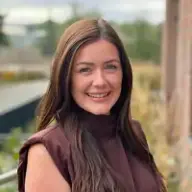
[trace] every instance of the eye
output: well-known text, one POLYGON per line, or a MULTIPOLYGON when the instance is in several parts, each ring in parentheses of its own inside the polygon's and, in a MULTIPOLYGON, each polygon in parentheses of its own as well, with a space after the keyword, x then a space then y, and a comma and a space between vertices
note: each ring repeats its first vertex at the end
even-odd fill
POLYGON ((91 72, 91 69, 87 67, 79 69, 80 74, 81 73, 84 73, 91 72))
POLYGON ((116 70, 118 67, 114 64, 107 64, 105 68, 108 69, 112 70, 116 70))

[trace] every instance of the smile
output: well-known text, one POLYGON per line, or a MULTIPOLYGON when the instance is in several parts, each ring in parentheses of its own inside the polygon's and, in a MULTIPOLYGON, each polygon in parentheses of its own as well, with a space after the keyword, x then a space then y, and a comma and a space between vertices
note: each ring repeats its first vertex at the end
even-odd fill
POLYGON ((107 93, 94 93, 96 94, 87 93, 88 96, 94 98, 102 98, 106 97, 111 93, 109 92, 107 93))

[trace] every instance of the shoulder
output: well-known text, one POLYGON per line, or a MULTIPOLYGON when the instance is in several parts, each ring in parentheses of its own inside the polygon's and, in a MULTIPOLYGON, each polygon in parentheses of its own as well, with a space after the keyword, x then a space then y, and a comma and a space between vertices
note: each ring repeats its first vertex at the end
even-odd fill
POLYGON ((18 176, 18 180, 19 188, 22 188, 24 184, 24 180, 26 173, 27 166, 28 160, 28 155, 35 154, 31 156, 33 157, 38 156, 39 161, 45 157, 48 159, 51 158, 63 177, 68 181, 69 179, 67 168, 67 164, 69 157, 69 143, 64 133, 63 128, 57 125, 51 125, 45 129, 33 134, 33 135, 26 140, 21 147, 19 153, 19 162, 17 170, 18 176))
POLYGON ((35 133, 32 135, 25 141, 24 142, 20 150, 20 154, 21 154, 31 146, 39 143, 43 144, 48 151, 56 147, 62 146, 64 149, 65 153, 67 153, 69 145, 69 143, 66 137, 62 128, 58 125, 53 125, 49 126, 45 129, 35 133))
POLYGON ((42 130, 35 133, 28 138, 24 144, 24 145, 30 141, 31 142, 35 142, 37 140, 42 140, 40 141, 48 140, 52 140, 54 138, 58 140, 56 141, 60 141, 61 140, 67 143, 67 139, 66 138, 62 127, 57 124, 53 124, 55 125, 51 125, 42 130))
POLYGON ((141 136, 139 135, 143 134, 143 130, 139 121, 134 119, 131 119, 131 124, 134 132, 135 132, 137 136, 141 136))
POLYGON ((58 191, 58 192, 63 190, 66 189, 66 191, 70 191, 69 188, 70 188, 68 183, 65 179, 64 177, 64 180, 61 173, 60 175, 50 155, 44 146, 45 145, 39 144, 37 144, 30 147, 28 154, 28 160, 27 164, 26 177, 24 187, 25 185, 26 190, 33 191, 58 191), (45 181, 45 174, 46 176, 46 184, 45 181), (41 168, 41 169, 38 168, 42 167, 41 168))
POLYGON ((40 159, 43 159, 43 157, 48 157, 49 159, 50 155, 48 153, 47 149, 45 148, 43 144, 39 143, 37 144, 36 144, 30 147, 29 151, 28 152, 28 157, 31 156, 35 158, 40 157, 40 159))
POLYGON ((148 145, 145 133, 144 132, 141 124, 138 120, 132 119, 131 122, 132 128, 137 137, 139 138, 142 143, 148 147, 148 145))

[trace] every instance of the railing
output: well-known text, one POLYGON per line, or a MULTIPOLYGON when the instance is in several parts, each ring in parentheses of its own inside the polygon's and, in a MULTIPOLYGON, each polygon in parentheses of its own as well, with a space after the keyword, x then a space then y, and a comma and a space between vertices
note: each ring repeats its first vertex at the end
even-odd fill
POLYGON ((0 176, 0 186, 12 181, 16 180, 17 178, 17 169, 15 169, 13 170, 8 172, 1 175, 0 176))

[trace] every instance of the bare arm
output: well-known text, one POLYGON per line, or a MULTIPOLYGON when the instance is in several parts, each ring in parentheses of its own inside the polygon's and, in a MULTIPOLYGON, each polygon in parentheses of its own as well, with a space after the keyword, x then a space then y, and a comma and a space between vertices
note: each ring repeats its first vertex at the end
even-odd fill
POLYGON ((55 191, 60 192, 71 192, 69 184, 67 182, 62 176, 55 165, 51 157, 45 147, 41 144, 36 144, 29 149, 26 175, 25 184, 25 191, 28 192, 51 192, 55 191))

